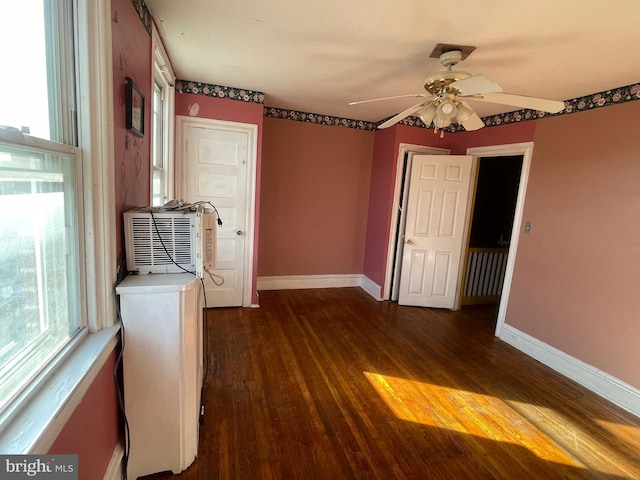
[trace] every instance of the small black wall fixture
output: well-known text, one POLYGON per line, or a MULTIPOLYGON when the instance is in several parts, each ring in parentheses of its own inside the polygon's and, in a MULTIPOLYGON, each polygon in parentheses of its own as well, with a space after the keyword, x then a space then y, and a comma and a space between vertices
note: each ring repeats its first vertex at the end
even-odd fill
POLYGON ((145 99, 143 94, 130 77, 126 77, 125 92, 126 120, 126 128, 136 135, 142 137, 144 136, 145 99))

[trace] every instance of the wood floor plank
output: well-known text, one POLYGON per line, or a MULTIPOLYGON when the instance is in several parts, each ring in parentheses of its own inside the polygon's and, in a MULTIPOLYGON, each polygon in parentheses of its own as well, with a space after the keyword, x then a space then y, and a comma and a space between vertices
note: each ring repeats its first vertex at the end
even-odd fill
POLYGON ((345 479, 640 479, 640 420, 500 341, 493 334, 497 309, 491 306, 469 306, 458 312, 400 306, 391 302, 377 302, 357 288, 261 292, 259 309, 228 308, 207 311, 208 373, 203 394, 206 414, 201 429, 199 457, 189 469, 176 477, 167 472, 149 476, 147 480, 270 479, 336 480, 345 479))

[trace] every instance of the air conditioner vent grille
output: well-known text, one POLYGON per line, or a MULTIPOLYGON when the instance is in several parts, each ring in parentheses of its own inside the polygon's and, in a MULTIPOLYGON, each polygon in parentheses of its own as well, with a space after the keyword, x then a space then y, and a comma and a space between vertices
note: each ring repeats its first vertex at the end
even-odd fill
POLYGON ((205 269, 214 268, 216 249, 215 217, 213 213, 187 210, 171 211, 156 211, 150 207, 143 207, 124 212, 125 240, 127 271, 144 274, 151 273, 180 273, 188 271, 202 278, 205 269))
POLYGON ((129 271, 168 273, 185 270, 193 272, 196 266, 195 249, 195 214, 183 213, 144 213, 136 212, 130 213, 125 211, 125 222, 127 230, 127 267, 129 271))
POLYGON ((132 231, 134 243, 134 259, 136 266, 171 265, 175 262, 181 265, 185 264, 190 266, 195 264, 192 258, 192 250, 191 246, 193 226, 189 217, 150 217, 146 218, 132 218, 132 231))

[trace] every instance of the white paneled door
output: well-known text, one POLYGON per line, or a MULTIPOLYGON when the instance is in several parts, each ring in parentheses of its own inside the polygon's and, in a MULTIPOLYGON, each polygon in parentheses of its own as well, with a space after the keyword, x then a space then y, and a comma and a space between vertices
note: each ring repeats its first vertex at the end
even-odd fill
POLYGON ((472 156, 415 155, 411 170, 398 304, 428 307, 456 308, 460 268, 468 222, 467 216, 472 164, 472 156))
POLYGON ((208 307, 247 306, 251 303, 247 290, 251 284, 251 269, 247 265, 251 263, 253 230, 252 205, 251 178, 252 130, 225 125, 210 125, 189 124, 186 119, 183 128, 184 150, 186 158, 183 166, 182 197, 186 202, 207 201, 216 206, 224 225, 217 230, 217 251, 215 267, 205 278, 206 301, 208 307))

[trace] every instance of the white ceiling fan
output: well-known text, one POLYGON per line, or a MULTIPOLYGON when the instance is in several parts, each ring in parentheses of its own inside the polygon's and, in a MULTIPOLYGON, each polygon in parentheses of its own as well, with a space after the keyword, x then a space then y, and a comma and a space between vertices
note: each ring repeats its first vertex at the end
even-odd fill
POLYGON ((488 102, 553 113, 558 113, 564 109, 564 102, 538 98, 502 93, 502 88, 495 82, 482 75, 472 75, 467 72, 451 69, 476 48, 439 44, 432 54, 439 53, 440 62, 447 70, 430 74, 424 81, 424 87, 427 93, 394 96, 348 103, 353 105, 397 98, 416 97, 428 99, 401 112, 378 126, 378 128, 387 128, 414 114, 418 115, 428 128, 433 122, 435 132, 446 127, 455 122, 463 126, 464 130, 476 130, 484 127, 484 123, 465 100, 488 102))

